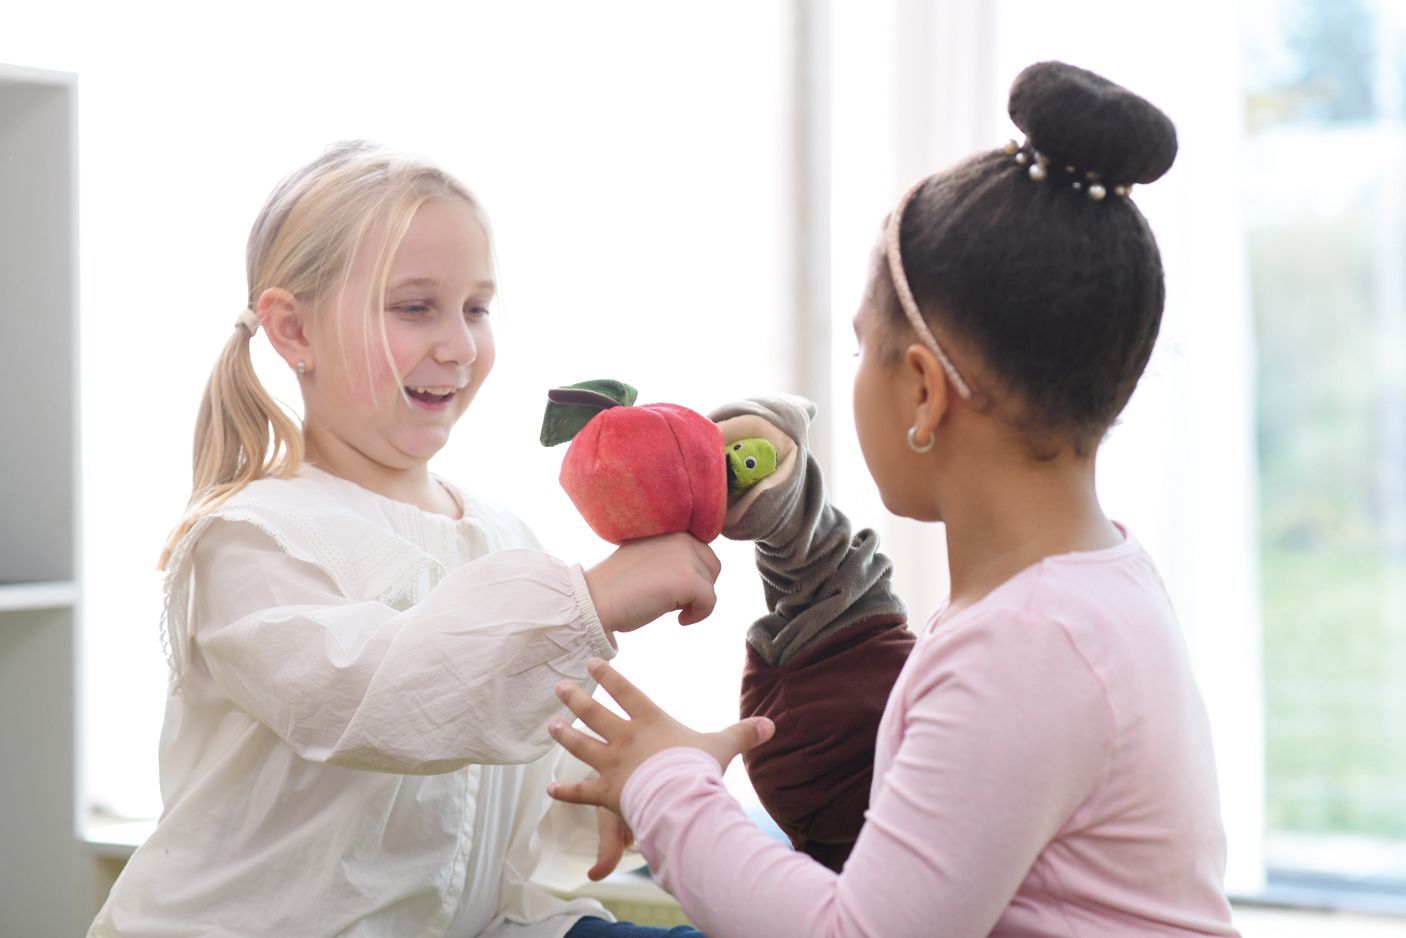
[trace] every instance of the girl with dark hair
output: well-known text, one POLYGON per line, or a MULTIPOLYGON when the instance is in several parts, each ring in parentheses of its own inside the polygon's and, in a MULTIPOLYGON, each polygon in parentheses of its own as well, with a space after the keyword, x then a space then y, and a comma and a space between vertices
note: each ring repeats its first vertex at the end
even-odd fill
MULTIPOLYGON (((773 613, 749 632, 749 681, 772 689, 743 698, 747 719, 719 733, 699 734, 670 718, 602 660, 587 667, 629 716, 620 718, 567 681, 557 691, 599 739, 554 721, 549 730, 563 746, 599 770, 595 780, 550 787, 556 798, 620 810, 660 880, 712 938, 767 935, 1014 936, 1236 935, 1222 885, 1226 850, 1208 720, 1165 588, 1145 550, 1099 504, 1094 484, 1097 447, 1136 387, 1158 333, 1165 289, 1157 244, 1130 191, 1159 178, 1173 163, 1177 141, 1172 123, 1150 103, 1096 75, 1061 63, 1039 63, 1020 74, 1010 93, 1010 114, 1028 139, 969 159, 912 187, 886 222, 855 328, 861 350, 853 401, 860 447, 886 506, 899 516, 946 523, 951 595, 915 638, 901 639, 902 606, 886 599, 886 563, 862 534, 838 543, 829 534, 844 516, 828 508, 812 461, 729 515, 734 532, 753 511, 784 516, 756 539, 773 613), (874 740, 867 810, 847 860, 791 853, 754 827, 721 785, 722 767, 745 750, 764 803, 795 796, 810 779, 811 816, 825 814, 825 775, 812 766, 859 732, 875 686, 888 692, 874 740), (755 771, 769 751, 786 751, 793 778, 755 771), (842 627, 793 630, 817 609, 842 627)), ((760 417, 803 454, 806 415, 789 402, 753 402, 725 411, 760 417)), ((818 829, 804 818, 787 830, 799 844, 818 829)))

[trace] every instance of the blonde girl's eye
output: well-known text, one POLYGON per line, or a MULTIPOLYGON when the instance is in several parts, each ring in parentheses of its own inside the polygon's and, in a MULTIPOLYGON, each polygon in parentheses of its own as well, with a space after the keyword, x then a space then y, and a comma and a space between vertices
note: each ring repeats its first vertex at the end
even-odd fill
POLYGON ((420 303, 406 303, 394 306, 392 309, 397 314, 410 318, 420 318, 426 315, 431 311, 428 305, 420 303))
POLYGON ((472 305, 465 306, 465 315, 474 318, 481 318, 486 317, 490 314, 490 310, 486 306, 472 305))

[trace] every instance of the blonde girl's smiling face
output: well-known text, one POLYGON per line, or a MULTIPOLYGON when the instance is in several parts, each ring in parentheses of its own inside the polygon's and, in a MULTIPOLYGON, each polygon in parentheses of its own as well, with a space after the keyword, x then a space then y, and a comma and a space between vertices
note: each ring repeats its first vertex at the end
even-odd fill
POLYGON ((399 471, 420 468, 445 445, 454 426, 491 370, 495 355, 489 308, 494 296, 493 265, 489 237, 476 211, 460 198, 446 197, 425 201, 415 212, 390 264, 382 312, 376 310, 375 260, 385 234, 373 229, 363 242, 344 288, 318 316, 313 331, 315 366, 302 382, 306 407, 305 430, 315 461, 359 473, 348 463, 364 460, 375 465, 360 468, 399 471), (372 316, 365 315, 368 297, 373 301, 372 316))

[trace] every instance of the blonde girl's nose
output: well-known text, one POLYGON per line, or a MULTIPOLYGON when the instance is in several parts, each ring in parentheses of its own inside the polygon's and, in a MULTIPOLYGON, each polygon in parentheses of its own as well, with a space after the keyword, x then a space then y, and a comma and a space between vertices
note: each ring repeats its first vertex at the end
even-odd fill
POLYGON ((477 341, 469 321, 460 316, 444 316, 444 324, 437 337, 436 356, 441 362, 462 365, 471 364, 477 356, 477 341))

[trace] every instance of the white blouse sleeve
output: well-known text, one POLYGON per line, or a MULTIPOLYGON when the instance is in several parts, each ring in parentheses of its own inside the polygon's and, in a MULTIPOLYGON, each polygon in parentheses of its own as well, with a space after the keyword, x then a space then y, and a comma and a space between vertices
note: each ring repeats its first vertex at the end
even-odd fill
POLYGON ((472 763, 526 763, 539 758, 553 745, 544 728, 551 717, 564 711, 552 689, 563 677, 593 687, 583 665, 590 656, 612 658, 615 652, 596 615, 581 570, 539 551, 515 549, 492 552, 449 573, 424 599, 403 612, 379 602, 348 599, 321 568, 289 556, 258 526, 219 520, 204 530, 193 555, 192 635, 200 658, 218 688, 246 713, 270 728, 305 759, 350 767, 399 773, 438 773, 472 763))

